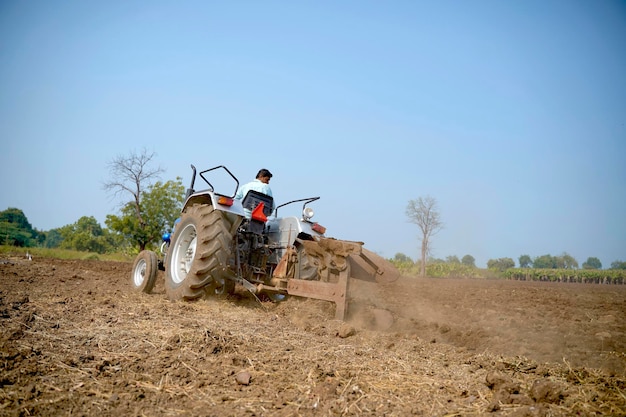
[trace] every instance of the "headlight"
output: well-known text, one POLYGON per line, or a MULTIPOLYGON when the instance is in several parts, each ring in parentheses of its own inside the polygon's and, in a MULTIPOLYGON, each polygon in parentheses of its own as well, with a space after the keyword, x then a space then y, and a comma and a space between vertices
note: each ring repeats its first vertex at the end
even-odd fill
POLYGON ((309 207, 305 207, 303 211, 303 216, 304 220, 310 220, 314 215, 315 214, 313 209, 309 207))

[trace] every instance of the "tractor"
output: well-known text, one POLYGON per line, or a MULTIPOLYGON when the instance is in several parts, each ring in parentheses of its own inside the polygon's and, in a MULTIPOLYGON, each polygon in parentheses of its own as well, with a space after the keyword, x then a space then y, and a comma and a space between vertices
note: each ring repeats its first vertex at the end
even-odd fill
POLYGON ((381 282, 393 282, 400 274, 389 262, 363 247, 363 242, 340 240, 326 236, 326 228, 312 220, 314 212, 310 205, 320 197, 303 198, 276 205, 270 196, 251 190, 240 200, 234 199, 240 184, 238 180, 226 166, 221 165, 199 172, 191 165, 193 173, 190 186, 187 190, 180 217, 175 223, 172 233, 165 233, 158 254, 145 249, 137 255, 132 267, 131 280, 134 289, 148 293, 154 288, 158 270, 165 271, 165 290, 170 300, 194 300, 210 296, 226 296, 234 293, 237 283, 256 296, 278 302, 288 296, 306 297, 334 302, 336 308, 335 319, 344 320, 347 310, 348 289, 351 278, 381 282), (217 192, 209 179, 218 171, 235 182, 235 191, 232 195, 217 192), (287 206, 302 204, 301 216, 279 217, 287 206), (198 175, 203 181, 203 190, 194 189, 198 175))

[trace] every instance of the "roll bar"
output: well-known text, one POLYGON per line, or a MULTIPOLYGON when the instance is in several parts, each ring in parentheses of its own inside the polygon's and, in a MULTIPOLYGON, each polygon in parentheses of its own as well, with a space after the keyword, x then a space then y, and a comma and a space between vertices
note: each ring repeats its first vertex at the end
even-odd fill
POLYGON ((277 218, 278 214, 278 210, 279 208, 290 204, 304 201, 303 208, 302 207, 303 212, 306 206, 306 205, 310 203, 319 199, 320 199, 319 195, 318 197, 313 197, 295 200, 290 201, 286 203, 284 203, 276 207, 274 214, 277 218))
MULTIPOLYGON (((231 198, 234 198, 239 187, 239 182, 229 169, 222 165, 218 166, 214 167, 200 172, 199 175, 206 183, 210 188, 210 192, 215 192, 215 188, 211 183, 205 176, 206 173, 219 169, 224 169, 230 176, 235 182, 235 189, 231 198)), ((193 171, 190 188, 186 189, 186 199, 195 192, 194 186, 196 177, 196 173, 197 171, 195 165, 191 164, 192 171, 193 171)))

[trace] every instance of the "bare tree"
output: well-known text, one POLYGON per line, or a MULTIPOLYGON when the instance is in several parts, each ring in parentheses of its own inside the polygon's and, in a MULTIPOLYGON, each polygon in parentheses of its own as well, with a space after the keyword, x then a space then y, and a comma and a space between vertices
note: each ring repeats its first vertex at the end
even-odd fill
POLYGON ((144 148, 139 155, 135 150, 127 156, 118 155, 112 160, 108 164, 112 179, 102 185, 106 191, 111 191, 114 196, 127 192, 131 194, 133 198, 133 202, 138 222, 141 228, 145 227, 145 223, 142 217, 141 202, 141 194, 145 187, 147 187, 152 180, 157 179, 164 170, 160 166, 156 168, 150 168, 149 165, 156 155, 155 151, 150 153, 144 148))
POLYGON ((406 212, 410 222, 416 224, 420 229, 422 234, 421 247, 421 276, 426 276, 426 258, 429 251, 430 238, 443 228, 443 223, 441 222, 436 200, 429 196, 424 197, 420 197, 416 200, 410 200, 407 205, 406 212))

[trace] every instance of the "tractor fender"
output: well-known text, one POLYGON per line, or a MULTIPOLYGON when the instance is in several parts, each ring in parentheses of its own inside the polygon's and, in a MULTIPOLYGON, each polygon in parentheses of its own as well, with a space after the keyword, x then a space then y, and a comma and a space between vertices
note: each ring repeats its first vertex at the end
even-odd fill
POLYGON ((185 201, 182 211, 184 211, 195 204, 207 204, 213 206, 215 210, 223 211, 235 215, 242 217, 245 217, 245 212, 243 208, 241 200, 237 200, 230 198, 232 205, 222 204, 219 201, 222 196, 208 190, 200 191, 191 194, 185 201))

